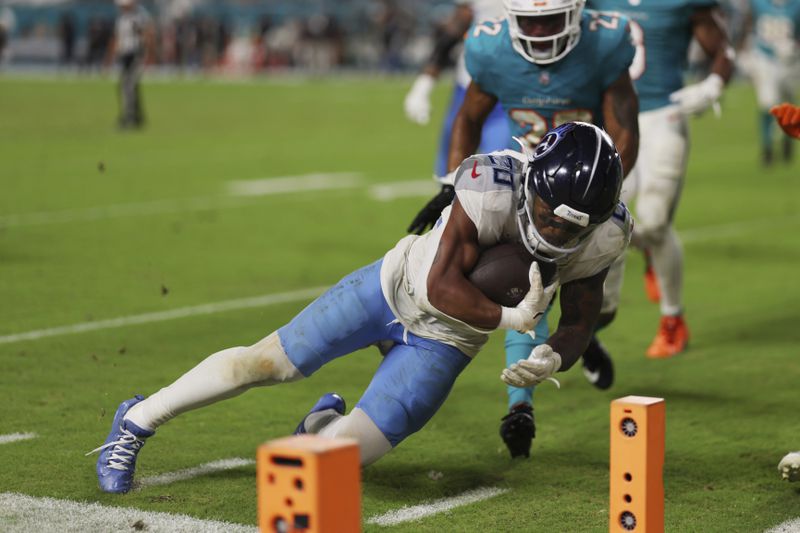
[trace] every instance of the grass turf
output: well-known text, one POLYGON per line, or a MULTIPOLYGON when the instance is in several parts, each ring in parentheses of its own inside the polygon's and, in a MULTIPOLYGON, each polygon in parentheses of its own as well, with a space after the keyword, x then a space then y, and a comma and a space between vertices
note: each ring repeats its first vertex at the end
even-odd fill
MULTIPOLYGON (((438 127, 419 128, 404 121, 401 102, 409 80, 353 79, 262 83, 148 82, 143 91, 149 125, 143 132, 123 133, 113 129, 116 102, 112 83, 101 79, 52 82, 0 79, 0 335, 334 283, 344 274, 375 259, 395 243, 425 198, 416 196, 378 204, 362 189, 267 196, 230 209, 220 205, 197 210, 35 224, 12 215, 60 212, 121 204, 223 198, 227 181, 322 172, 360 172, 373 183, 421 179, 430 175, 438 127)), ((596 392, 575 369, 563 375, 561 392, 546 383, 536 395, 537 437, 530 462, 511 462, 496 432, 505 407, 504 387, 498 378, 504 360, 499 333, 461 376, 447 402, 426 428, 363 473, 365 517, 488 485, 512 489, 502 496, 391 529, 395 531, 599 531, 607 529, 608 401, 631 393, 667 398, 666 523, 667 531, 756 531, 799 515, 800 490, 780 482, 775 467, 783 453, 800 447, 798 414, 800 287, 796 274, 800 258, 800 164, 760 169, 753 93, 737 85, 727 92, 722 119, 692 119, 692 153, 677 226, 686 239, 685 302, 693 342, 688 353, 668 361, 648 361, 642 354, 657 328, 658 312, 641 291, 641 258, 631 252, 619 319, 602 337, 616 358, 618 382, 610 392, 596 392), (430 470, 444 473, 437 481, 427 476, 430 470)), ((152 394, 214 350, 254 342, 284 323, 305 304, 299 302, 0 345, 0 434, 32 430, 41 437, 0 447, 0 491, 89 501, 255 524, 254 466, 117 496, 98 492, 93 459, 82 455, 102 442, 118 402, 137 393, 152 394)), ((322 391, 337 390, 353 405, 380 361, 376 350, 365 350, 336 361, 305 382, 261 390, 182 416, 163 427, 142 452, 138 476, 155 475, 226 457, 252 457, 258 443, 289 433, 322 391)), ((446 87, 436 89, 437 124, 446 103, 446 87)))

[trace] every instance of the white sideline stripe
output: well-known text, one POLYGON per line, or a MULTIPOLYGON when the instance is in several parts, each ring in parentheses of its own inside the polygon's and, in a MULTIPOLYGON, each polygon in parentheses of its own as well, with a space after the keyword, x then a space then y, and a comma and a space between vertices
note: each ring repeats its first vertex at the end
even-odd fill
POLYGON ((255 460, 240 458, 228 458, 214 461, 202 464, 198 466, 177 471, 144 478, 137 483, 136 490, 138 490, 149 487, 169 484, 217 472, 224 471, 255 464, 255 460))
POLYGON ((790 519, 767 530, 763 533, 800 533, 800 517, 796 518, 790 519))
POLYGON ((373 185, 369 190, 369 194, 374 200, 387 202, 399 198, 407 197, 428 196, 435 194, 441 186, 435 180, 427 179, 428 180, 406 181, 394 182, 383 184, 373 185))
POLYGON ((33 439, 39 436, 35 433, 13 433, 11 434, 0 435, 0 445, 20 441, 33 439))
POLYGON ((204 520, 184 515, 139 510, 132 508, 105 506, 98 504, 28 496, 16 493, 0 493, 0 523, 4 532, 25 533, 34 531, 89 532, 129 531, 141 529, 150 533, 257 533, 257 528, 223 521, 204 520))
POLYGON ((416 520, 461 506, 492 498, 507 492, 511 489, 502 489, 494 487, 484 487, 465 492, 458 496, 437 500, 429 503, 406 507, 380 515, 369 518, 365 523, 383 526, 388 526, 416 520))
POLYGON ((201 315, 211 314, 228 311, 267 306, 316 298, 329 287, 315 287, 306 289, 281 293, 270 294, 254 297, 230 300, 185 307, 169 310, 81 323, 0 336, 0 344, 7 344, 21 341, 32 340, 55 336, 80 333, 126 326, 150 323, 201 315))
POLYGON ((240 180, 229 182, 228 189, 230 194, 236 196, 260 196, 285 193, 351 188, 361 185, 362 174, 353 172, 345 173, 320 173, 295 176, 285 176, 251 180, 240 180))

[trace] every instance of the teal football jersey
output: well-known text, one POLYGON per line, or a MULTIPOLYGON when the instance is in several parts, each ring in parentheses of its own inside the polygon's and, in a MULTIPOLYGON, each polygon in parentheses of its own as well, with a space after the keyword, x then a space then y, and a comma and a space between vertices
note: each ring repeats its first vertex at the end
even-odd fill
POLYGON ((559 61, 548 65, 539 65, 529 62, 513 49, 507 21, 503 19, 483 21, 470 28, 465 41, 465 62, 472 80, 484 91, 497 97, 509 118, 512 135, 522 138, 531 146, 535 146, 547 130, 566 122, 573 121, 591 122, 602 127, 602 97, 606 89, 628 69, 634 56, 634 48, 627 27, 627 21, 624 17, 584 11, 581 22, 581 37, 575 48, 559 61))
POLYGON ((588 0, 586 4, 598 10, 622 13, 629 18, 634 42, 636 46, 636 55, 630 72, 638 93, 641 111, 656 109, 670 104, 669 95, 683 86, 683 75, 686 68, 688 48, 692 37, 691 16, 695 9, 716 6, 718 2, 714 0, 588 0))
POLYGON ((783 59, 791 59, 795 53, 796 43, 800 37, 800 0, 749 0, 752 13, 754 34, 756 47, 768 56, 783 59))

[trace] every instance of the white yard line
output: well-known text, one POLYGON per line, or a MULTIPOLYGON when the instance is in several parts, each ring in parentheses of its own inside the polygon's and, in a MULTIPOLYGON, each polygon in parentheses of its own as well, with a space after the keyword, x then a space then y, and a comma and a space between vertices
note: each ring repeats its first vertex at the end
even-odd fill
POLYGON ((484 487, 465 492, 458 496, 437 500, 429 503, 406 507, 367 519, 365 523, 383 526, 389 526, 416 520, 465 505, 492 498, 505 493, 511 490, 492 487, 484 487))
POLYGON ((37 340, 42 338, 135 325, 151 323, 194 316, 211 314, 234 310, 260 307, 313 299, 318 296, 328 288, 322 286, 281 293, 269 294, 255 297, 229 300, 161 311, 81 323, 0 336, 0 344, 6 344, 29 340, 37 340))
POLYGON ((257 533, 257 528, 228 522, 204 520, 184 515, 139 510, 132 508, 117 507, 49 498, 39 498, 13 493, 0 493, 0 527, 5 533, 49 532, 79 532, 83 533, 142 530, 151 533, 171 533, 175 532, 196 533, 257 533))
POLYGON ((199 466, 162 474, 141 479, 137 483, 136 489, 139 490, 150 487, 169 484, 217 472, 229 470, 246 466, 254 465, 255 461, 251 459, 237 458, 231 458, 227 459, 222 459, 199 465, 199 466))
MULTIPOLYGON (((349 189, 363 191, 364 185, 361 173, 350 172, 346 173, 323 173, 248 180, 238 180, 227 183, 227 195, 170 199, 53 211, 47 211, 13 214, 0 216, 0 228, 9 228, 60 224, 72 222, 88 222, 119 218, 157 215, 236 208, 255 204, 260 197, 301 192, 349 189)), ((386 202, 399 198, 432 195, 438 190, 433 179, 384 183, 369 186, 366 190, 373 199, 386 202)))
POLYGON ((39 436, 35 433, 14 433, 10 434, 0 435, 0 445, 5 444, 21 441, 33 439, 39 436))
POLYGON ((796 518, 790 519, 767 530, 763 533, 800 533, 800 517, 796 518))
POLYGON ((259 196, 299 192, 350 188, 354 188, 362 185, 362 174, 353 172, 345 173, 320 173, 297 176, 286 176, 233 181, 228 184, 228 193, 234 196, 259 196))
POLYGON ((372 198, 378 201, 388 202, 400 198, 408 197, 431 196, 438 192, 440 185, 432 178, 427 180, 405 181, 377 184, 370 187, 369 193, 372 198))

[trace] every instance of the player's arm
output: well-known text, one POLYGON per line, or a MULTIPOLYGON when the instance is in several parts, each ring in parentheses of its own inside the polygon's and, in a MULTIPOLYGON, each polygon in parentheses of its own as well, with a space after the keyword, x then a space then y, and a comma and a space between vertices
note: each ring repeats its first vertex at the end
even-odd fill
POLYGON ((477 262, 480 253, 477 228, 456 198, 453 204, 447 224, 444 228, 440 242, 427 279, 428 299, 435 308, 451 317, 461 320, 473 326, 489 330, 496 328, 500 320, 501 306, 490 300, 468 281, 467 276, 477 262))
POLYGON ((451 15, 435 34, 434 41, 434 46, 430 56, 423 69, 423 73, 431 76, 436 79, 442 70, 450 63, 450 55, 453 49, 457 45, 462 41, 464 35, 471 25, 473 16, 473 12, 470 6, 466 4, 460 4, 455 7, 451 15))
POLYGON ((473 14, 471 7, 466 4, 456 5, 452 14, 444 24, 438 27, 434 39, 434 46, 430 56, 420 74, 415 80, 404 101, 404 108, 407 118, 412 121, 423 125, 428 123, 430 119, 431 109, 430 95, 441 71, 450 63, 450 56, 454 47, 460 43, 472 20, 473 14))
POLYGON ((562 286, 560 296, 561 316, 556 331, 548 338, 547 342, 561 357, 560 371, 569 369, 584 353, 594 331, 600 312, 603 296, 603 284, 608 272, 608 267, 596 275, 586 278, 571 281, 562 286))
POLYGON ((606 129, 616 145, 621 157, 624 175, 628 174, 637 161, 639 142, 638 115, 639 110, 638 97, 627 69, 623 74, 604 91, 602 108, 604 123, 606 129))
POLYGON ((458 168, 463 160, 476 152, 480 143, 482 128, 488 116, 497 103, 497 97, 482 90, 478 84, 472 81, 467 89, 464 100, 453 122, 450 146, 448 154, 448 170, 452 171, 458 168))
MULTIPOLYGON (((480 142, 482 126, 497 100, 493 95, 483 92, 475 82, 471 82, 466 92, 465 98, 459 111, 453 123, 448 161, 448 169, 451 173, 459 167, 463 160, 475 153, 480 142)), ((443 209, 449 205, 455 196, 455 191, 452 183, 444 183, 440 192, 430 200, 417 214, 407 229, 407 232, 420 234, 437 221, 443 209)))
POLYGON ((683 112, 687 114, 699 114, 717 103, 724 87, 731 77, 734 67, 735 52, 730 44, 723 25, 723 20, 720 10, 715 7, 696 8, 691 17, 692 32, 694 37, 711 60, 711 72, 705 79, 699 82, 685 87, 671 94, 670 100, 678 104, 683 112))
POLYGON ((534 261, 529 274, 530 288, 523 300, 514 308, 500 306, 489 299, 466 278, 476 264, 480 253, 477 228, 456 198, 427 278, 428 301, 438 310, 473 327, 488 331, 499 328, 525 331, 532 330, 544 312, 558 284, 554 282, 544 290, 536 261, 534 261))
POLYGON ((711 73, 718 75, 725 84, 730 80, 734 70, 735 54, 726 32, 721 11, 718 7, 696 8, 691 18, 693 35, 697 42, 711 59, 711 73))

